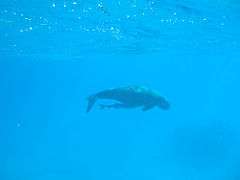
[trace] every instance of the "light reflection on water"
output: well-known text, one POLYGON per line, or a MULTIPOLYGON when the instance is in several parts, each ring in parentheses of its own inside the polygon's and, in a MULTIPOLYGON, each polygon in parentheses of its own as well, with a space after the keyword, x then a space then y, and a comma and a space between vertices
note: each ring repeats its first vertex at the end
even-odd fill
MULTIPOLYGON (((213 44, 222 40, 209 34, 203 34, 206 29, 214 31, 213 35, 223 31, 222 35, 228 33, 224 31, 225 26, 229 26, 229 18, 228 14, 217 14, 210 8, 200 6, 192 2, 146 0, 138 1, 133 0, 129 1, 118 1, 114 2, 102 1, 53 1, 50 3, 39 3, 29 6, 26 2, 26 9, 24 5, 17 7, 7 3, 2 5, 0 9, 0 22, 1 26, 0 30, 4 32, 3 34, 8 34, 8 38, 4 37, 11 47, 15 43, 15 51, 19 46, 18 52, 28 53, 25 49, 32 45, 25 43, 11 42, 20 38, 22 42, 25 39, 35 39, 40 42, 46 38, 51 39, 56 42, 55 37, 60 36, 68 36, 62 40, 73 47, 77 47, 79 51, 89 49, 89 51, 105 51, 109 48, 114 47, 115 51, 122 50, 132 53, 156 52, 164 46, 171 46, 171 43, 183 43, 187 46, 197 46, 198 41, 191 39, 193 36, 198 37, 203 36, 205 40, 205 44, 213 44), (12 32, 17 38, 11 39, 12 32), (36 36, 40 37, 37 40, 36 36)), ((59 46, 49 40, 49 48, 59 46)), ((232 38, 228 35, 229 41, 233 42, 232 38)), ((226 36, 222 36, 224 41, 226 40, 226 36)), ((34 47, 29 47, 35 52, 34 47)), ((1 50, 4 53, 3 47, 1 50)))

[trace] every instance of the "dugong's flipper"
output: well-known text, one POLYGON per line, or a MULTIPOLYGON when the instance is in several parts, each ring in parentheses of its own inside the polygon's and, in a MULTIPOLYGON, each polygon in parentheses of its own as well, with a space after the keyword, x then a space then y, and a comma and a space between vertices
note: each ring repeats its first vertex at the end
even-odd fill
POLYGON ((156 105, 153 104, 149 104, 151 105, 145 105, 142 109, 142 111, 147 111, 151 109, 156 105))
POLYGON ((87 113, 91 111, 92 107, 93 107, 97 100, 97 98, 94 94, 93 96, 88 97, 88 106, 86 111, 87 113))

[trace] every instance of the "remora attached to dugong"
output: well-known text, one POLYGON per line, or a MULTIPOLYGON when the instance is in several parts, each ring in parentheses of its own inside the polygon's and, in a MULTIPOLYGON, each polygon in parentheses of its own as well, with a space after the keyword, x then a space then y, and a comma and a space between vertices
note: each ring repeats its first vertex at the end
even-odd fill
POLYGON ((158 107, 164 110, 168 110, 170 107, 170 103, 156 92, 148 88, 140 86, 127 86, 125 87, 115 88, 102 91, 88 97, 88 106, 86 112, 90 112, 94 105, 98 100, 113 100, 117 102, 115 103, 110 105, 106 105, 100 104, 101 109, 102 108, 131 108, 142 107, 142 110, 145 111, 149 110, 155 107, 158 107))

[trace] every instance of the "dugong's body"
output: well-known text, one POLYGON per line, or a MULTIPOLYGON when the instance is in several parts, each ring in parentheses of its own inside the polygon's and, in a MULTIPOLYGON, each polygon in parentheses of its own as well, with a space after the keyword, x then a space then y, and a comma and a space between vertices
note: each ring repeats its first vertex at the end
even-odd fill
POLYGON ((100 105, 101 108, 131 108, 142 107, 143 112, 153 108, 154 107, 158 107, 164 110, 168 110, 170 108, 170 104, 169 103, 165 98, 161 97, 158 93, 151 90, 147 88, 139 86, 126 86, 128 87, 123 87, 105 90, 97 93, 88 97, 88 103, 87 112, 90 112, 97 100, 104 99, 110 100, 114 100, 117 102, 116 103, 109 105, 100 105))

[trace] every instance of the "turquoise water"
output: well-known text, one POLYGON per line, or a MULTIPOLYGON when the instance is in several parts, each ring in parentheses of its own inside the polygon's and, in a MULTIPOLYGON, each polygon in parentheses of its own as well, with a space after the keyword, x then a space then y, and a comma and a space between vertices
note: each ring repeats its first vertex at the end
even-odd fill
POLYGON ((240 3, 236 0, 214 0, 210 1, 176 0, 122 0, 116 1, 102 0, 50 1, 2 0, 0 4, 0 147, 0 180, 46 180, 61 179, 108 180, 112 179, 127 180, 137 179, 142 180, 156 179, 173 180, 238 180, 240 176, 239 170, 240 166, 240 117, 239 113, 240 91, 239 81, 240 77, 240 3), (127 85, 137 85, 146 86, 156 90, 172 104, 170 110, 166 111, 156 108, 143 113, 140 109, 111 109, 101 110, 96 105, 90 113, 86 113, 87 97, 102 90, 127 85))

